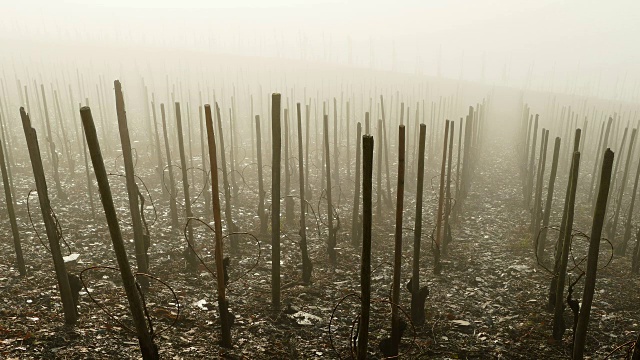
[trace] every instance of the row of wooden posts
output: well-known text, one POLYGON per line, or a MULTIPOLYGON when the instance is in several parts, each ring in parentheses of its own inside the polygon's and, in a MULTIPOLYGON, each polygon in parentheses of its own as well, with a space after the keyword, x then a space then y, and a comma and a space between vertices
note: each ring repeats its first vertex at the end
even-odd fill
MULTIPOLYGON (((83 151, 89 187, 92 183, 88 167, 91 160, 110 234, 144 359, 158 358, 158 351, 144 314, 141 293, 149 286, 147 277, 136 275, 149 273, 149 233, 145 223, 133 161, 133 155, 121 83, 114 81, 116 109, 133 230, 138 273, 133 273, 128 261, 103 159, 98 135, 90 108, 85 105, 80 110, 85 147, 83 151)), ((454 122, 446 121, 444 133, 438 207, 436 219, 434 273, 443 270, 440 261, 441 253, 445 256, 451 239, 450 214, 458 214, 471 185, 477 154, 484 124, 485 102, 475 109, 471 106, 465 120, 464 143, 459 130, 455 185, 452 180, 454 131, 454 122), (453 208, 452 186, 455 186, 455 212, 453 208)), ((352 244, 357 247, 362 237, 362 312, 359 342, 359 358, 366 357, 370 294, 370 268, 372 232, 373 137, 369 135, 370 114, 366 112, 364 137, 361 123, 357 124, 355 187, 352 220, 352 244), (362 220, 359 214, 361 183, 362 187, 362 220)), ((38 138, 28 113, 21 107, 20 113, 39 198, 40 206, 55 267, 66 323, 75 324, 77 315, 60 247, 60 237, 51 207, 38 138)), ((417 202, 415 222, 411 312, 414 322, 424 322, 425 288, 420 288, 420 244, 422 237, 422 204, 426 135, 426 124, 419 124, 417 164, 417 202)), ((398 138, 398 172, 394 269, 392 303, 399 304, 405 172, 406 162, 406 127, 400 120, 398 138)), ((309 151, 303 158, 301 105, 296 106, 298 137, 298 162, 300 193, 300 228, 303 283, 311 282, 312 265, 306 246, 306 221, 308 165, 305 172, 304 159, 308 161, 309 151)), ((271 106, 272 160, 272 214, 280 214, 281 139, 281 94, 273 94, 271 106)), ((327 251, 330 263, 335 264, 337 237, 333 224, 335 208, 332 202, 332 171, 340 170, 337 166, 332 169, 329 144, 328 117, 325 113, 323 120, 324 148, 328 224, 327 251)), ((280 309, 280 216, 271 216, 272 267, 272 304, 275 309, 280 309)), ((18 267, 22 275, 26 272, 13 208, 11 186, 3 152, 4 144, 0 143, 0 164, 14 238, 18 267)), ((216 273, 223 274, 222 220, 219 193, 215 190, 207 200, 214 220, 216 273)), ((221 320, 221 346, 231 346, 231 323, 223 276, 218 276, 217 289, 221 320)), ((217 149, 225 149, 222 134, 216 134, 220 143, 216 148, 212 110, 209 105, 204 105, 204 112, 210 169, 219 169, 217 149)), ((259 213, 261 233, 267 230, 262 166, 260 117, 255 115, 255 124, 259 185, 259 213)), ((174 230, 178 228, 177 206, 164 105, 160 105, 169 176, 171 222, 174 230)), ((186 212, 189 220, 192 216, 180 108, 177 102, 175 108, 186 212)), ((231 217, 230 187, 224 151, 220 151, 224 191, 226 224, 229 234, 238 230, 231 217)), ((53 164, 57 193, 63 194, 57 168, 57 151, 52 140, 45 104, 45 115, 50 156, 53 164)), ((382 146, 377 152, 378 210, 379 215, 383 204, 381 197, 382 146)), ((392 307, 392 336, 396 353, 398 344, 398 307, 392 307)), ((386 127, 378 126, 378 143, 383 144, 388 166, 388 142, 382 132, 386 127)), ((193 250, 187 246, 185 263, 193 270, 197 264, 193 250)), ((211 171, 211 188, 219 189, 218 171, 211 171)), ((220 111, 216 103, 215 110, 218 128, 222 130, 220 111)), ((187 219, 188 242, 193 243, 192 226, 187 219)), ((158 154, 160 143, 158 129, 155 125, 154 134, 158 154)), ((164 169, 162 157, 157 157, 158 170, 164 169)), ((69 164, 72 164, 68 142, 65 141, 69 164)), ((288 134, 288 116, 285 111, 285 133, 288 134)), ((93 197, 90 193, 91 209, 95 212, 93 197)), ((284 219, 291 218, 288 205, 284 219)), ((289 167, 285 166, 285 175, 289 181, 289 167)), ((285 151, 288 151, 288 135, 285 139, 285 151)), ((287 193, 285 205, 292 199, 287 193)), ((309 128, 307 119, 307 150, 309 128)), ((383 107, 381 123, 385 121, 383 107)), ((201 142, 205 134, 201 130, 201 142)), ((152 113, 156 117, 154 105, 152 113)))
MULTIPOLYGON (((593 221, 590 235, 583 234, 574 228, 574 217, 577 200, 579 174, 585 140, 584 131, 579 128, 575 129, 572 152, 565 151, 565 156, 571 153, 562 219, 558 228, 558 237, 550 264, 545 254, 547 234, 553 227, 549 224, 554 198, 555 183, 559 167, 562 162, 561 136, 555 138, 546 198, 543 203, 543 191, 548 142, 550 130, 543 128, 540 133, 538 163, 534 173, 539 121, 538 115, 530 114, 530 108, 524 105, 520 131, 521 146, 519 150, 522 165, 520 169, 525 206, 531 208, 531 242, 535 259, 545 268, 549 265, 552 276, 549 288, 547 310, 553 313, 553 338, 557 341, 561 341, 566 329, 564 320, 565 300, 574 313, 573 336, 573 359, 582 359, 585 351, 586 336, 594 294, 600 249, 603 238, 603 231, 607 232, 608 240, 612 243, 616 256, 623 256, 631 235, 633 209, 640 176, 640 159, 625 225, 624 237, 616 242, 616 231, 630 166, 634 155, 634 147, 637 129, 632 129, 626 157, 625 167, 616 198, 614 215, 607 220, 606 216, 609 199, 614 193, 617 169, 622 157, 618 155, 614 167, 614 152, 608 147, 613 117, 603 122, 597 147, 593 143, 588 148, 595 148, 594 167, 590 184, 587 189, 589 202, 594 199, 592 205, 593 221), (578 235, 589 238, 589 245, 585 270, 567 289, 568 265, 573 239, 578 235), (572 298, 573 287, 584 275, 585 281, 581 305, 572 298)), ((618 154, 624 153, 628 131, 628 126, 623 133, 618 154)), ((632 272, 637 273, 637 262, 639 247, 636 245, 632 262, 632 272)), ((563 138, 569 139, 570 126, 561 127, 563 138)), ((640 350, 636 346, 633 359, 640 359, 640 350)), ((585 119, 584 130, 589 125, 585 119)))

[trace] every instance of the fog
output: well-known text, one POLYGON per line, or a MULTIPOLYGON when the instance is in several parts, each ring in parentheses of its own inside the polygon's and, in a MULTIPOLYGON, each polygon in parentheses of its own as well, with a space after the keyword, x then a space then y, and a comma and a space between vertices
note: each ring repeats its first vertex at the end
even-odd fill
POLYGON ((0 1, 0 168, 4 196, 0 196, 0 357, 8 359, 361 359, 640 359, 640 217, 635 208, 640 185, 640 147, 636 145, 640 123, 639 1, 408 1, 196 0, 0 1))
POLYGON ((44 42, 62 46, 77 45, 122 46, 127 45, 169 51, 195 49, 212 53, 302 59, 369 68, 476 81, 514 87, 635 101, 638 93, 640 50, 634 41, 640 29, 636 14, 640 13, 640 3, 630 0, 610 2, 594 1, 497 1, 491 0, 469 1, 260 1, 256 0, 224 1, 187 0, 178 1, 115 0, 111 1, 1 1, 0 42, 4 59, 20 56, 15 52, 23 47, 37 47, 44 42))

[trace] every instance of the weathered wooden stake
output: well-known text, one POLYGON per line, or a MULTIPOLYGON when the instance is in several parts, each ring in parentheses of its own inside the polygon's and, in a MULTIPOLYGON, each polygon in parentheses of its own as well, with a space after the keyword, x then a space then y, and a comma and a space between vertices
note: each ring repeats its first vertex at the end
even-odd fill
POLYGON ((361 186, 360 181, 361 173, 360 169, 361 163, 361 137, 362 127, 360 121, 357 124, 356 159, 355 177, 354 192, 354 197, 352 217, 352 222, 351 241, 353 246, 357 247, 360 241, 361 235, 360 226, 360 214, 359 210, 360 202, 360 194, 361 186))
POLYGON ((450 121, 450 127, 448 148, 447 155, 448 158, 447 163, 447 167, 445 191, 445 203, 443 224, 442 253, 443 256, 448 256, 448 246, 452 239, 450 223, 450 215, 452 206, 451 191, 451 180, 452 158, 454 138, 454 131, 455 125, 454 121, 450 121))
POLYGON ((434 274, 440 274, 441 270, 440 256, 442 240, 442 224, 444 207, 445 185, 445 169, 447 157, 447 146, 449 135, 448 136, 450 122, 447 119, 445 127, 444 140, 442 156, 442 160, 440 174, 440 181, 437 216, 436 214, 436 233, 434 255, 434 274))
POLYGON ((63 307, 64 315, 66 324, 73 325, 77 320, 77 315, 75 303, 74 303, 66 269, 60 248, 60 244, 55 222, 52 215, 51 207, 48 195, 47 185, 42 163, 36 131, 32 128, 30 118, 21 106, 20 113, 29 153, 41 210, 51 253, 53 258, 53 262, 63 307))
POLYGON ((54 181, 55 183, 57 196, 58 196, 62 199, 66 199, 66 195, 62 189, 60 180, 59 171, 59 159, 58 155, 56 151, 56 146, 54 141, 52 137, 51 128, 45 94, 44 86, 41 83, 41 88, 43 104, 45 116, 45 121, 47 134, 46 138, 49 145, 49 149, 51 156, 54 173, 54 181))
POLYGON ((15 214, 12 192, 8 176, 7 169, 5 162, 4 143, 0 140, 0 168, 2 173, 2 177, 8 214, 14 243, 14 247, 16 255, 16 262, 20 275, 22 276, 26 275, 26 269, 23 256, 19 232, 15 214))
POLYGON ((574 339, 573 356, 573 360, 578 360, 583 358, 587 332, 590 316, 591 307, 593 300, 595 288, 600 243, 606 212, 606 205, 608 198, 614 157, 614 153, 608 148, 604 154, 600 184, 594 215, 589 247, 585 281, 583 295, 582 304, 579 315, 574 339))
POLYGON ((551 208, 553 200, 555 181, 557 172, 560 148, 561 144, 561 137, 556 137, 554 145, 554 149, 549 181, 547 195, 545 203, 545 209, 543 213, 542 227, 540 231, 540 234, 537 245, 537 257, 539 261, 543 261, 544 252, 548 227, 550 218, 551 208))
POLYGON ((290 149, 289 124, 289 109, 284 109, 284 148, 285 192, 285 220, 288 225, 293 224, 294 220, 294 201, 291 196, 291 179, 290 158, 289 147, 290 149))
POLYGON ((258 216, 260 220, 260 233, 266 236, 268 227, 267 220, 267 214, 265 210, 265 194, 263 176, 262 153, 262 145, 260 120, 260 116, 256 114, 255 119, 256 137, 257 145, 256 143, 257 155, 258 179, 258 216))
POLYGON ((398 348, 401 338, 400 321, 399 316, 400 294, 401 269, 402 261, 402 231, 404 194, 405 156, 405 126, 400 124, 399 130, 398 166, 397 183, 396 210, 394 261, 393 281, 392 292, 392 325, 391 329, 392 349, 392 356, 398 355, 398 348))
POLYGON ((555 275, 557 282, 555 294, 554 319, 553 322, 553 338, 557 341, 561 341, 565 330, 565 325, 563 316, 564 308, 564 293, 566 273, 572 236, 575 202, 579 172, 580 158, 580 152, 574 152, 571 167, 570 183, 569 200, 567 210, 566 222, 564 230, 562 246, 557 250, 561 249, 559 267, 555 275))
MULTIPOLYGON (((179 102, 175 102, 176 122, 178 137, 179 152, 184 196, 187 226, 187 235, 190 244, 193 244, 193 229, 192 224, 187 220, 193 217, 191 206, 190 189, 187 169, 189 165, 186 161, 181 114, 181 107, 179 102)), ((186 265, 188 270, 193 272, 196 271, 198 263, 193 248, 186 243, 184 251, 186 265)))
POLYGON ((272 214, 271 218, 272 264, 271 280, 272 290, 272 306, 274 310, 280 310, 280 190, 281 168, 281 121, 280 116, 281 96, 278 92, 272 95, 272 162, 272 214))
POLYGON ((336 253, 335 249, 336 245, 336 236, 333 224, 333 213, 332 196, 331 161, 329 149, 330 149, 329 140, 328 115, 324 115, 323 127, 325 147, 326 177, 327 212, 328 222, 328 227, 327 250, 329 257, 329 261, 331 265, 336 265, 336 253))
POLYGON ((141 295, 137 288, 136 281, 128 260, 109 184, 108 178, 104 164, 94 122, 89 107, 82 107, 80 111, 83 127, 90 153, 107 222, 123 284, 136 330, 143 359, 148 360, 159 360, 158 347, 154 344, 150 329, 147 326, 147 321, 141 295))
MULTIPOLYGON (((216 103, 215 106, 216 113, 215 113, 217 120, 219 132, 221 164, 223 179, 223 184, 225 200, 225 220, 228 233, 232 233, 237 232, 237 227, 233 221, 232 214, 231 191, 230 185, 228 180, 225 153, 224 137, 221 118, 218 103, 216 103)), ((235 240, 235 236, 230 236, 231 246, 232 251, 236 250, 237 244, 235 240)), ((213 191, 218 191, 218 189, 213 189, 213 191)), ((233 149, 232 145, 229 149, 233 149)))
POLYGON ((307 249, 306 226, 306 201, 304 175, 304 162, 302 142, 302 120, 300 103, 297 103, 297 118, 298 152, 299 174, 300 208, 300 245, 302 261, 302 280, 304 284, 309 284, 311 280, 312 266, 307 249))
MULTIPOLYGON (((560 224, 560 228, 554 254, 554 269, 552 278, 550 284, 548 301, 547 306, 547 311, 553 311, 555 307, 556 297, 556 291, 559 269, 561 261, 563 239, 565 235, 566 221, 568 214, 571 186, 571 177, 572 167, 570 167, 570 173, 564 199, 564 203, 562 219, 560 224)), ((574 153, 580 148, 581 129, 576 129, 574 139, 574 153)))
POLYGON ((426 299, 426 294, 423 298, 420 288, 420 254, 422 230, 422 210, 423 202, 424 180, 425 147, 426 137, 426 124, 420 124, 419 139, 418 162, 418 168, 416 192, 416 206, 414 232, 413 255, 411 286, 411 317, 413 322, 417 325, 423 324, 425 320, 424 299, 426 299))
MULTIPOLYGON (((120 81, 115 79, 114 83, 118 124, 125 170, 126 183, 133 230, 135 250, 135 255, 139 273, 149 273, 148 262, 148 250, 149 244, 145 244, 144 232, 138 199, 139 191, 138 187, 136 183, 128 125, 123 95, 120 81)), ((140 282, 143 288, 148 288, 149 281, 147 277, 141 277, 140 282)))
MULTIPOLYGON (((228 348, 232 348, 231 337, 231 326, 233 319, 228 310, 228 301, 225 295, 225 288, 224 269, 223 240, 220 206, 219 191, 213 191, 212 196, 213 215, 214 219, 215 245, 215 255, 217 279, 217 293, 221 324, 221 334, 220 345, 228 348)), ((205 110, 206 124, 209 154, 210 168, 217 169, 217 162, 216 143, 214 133, 214 128, 210 105, 206 103, 205 110)), ((211 172, 211 181, 213 189, 218 189, 218 174, 215 170, 211 172)))
POLYGON ((165 152, 167 160, 167 170, 169 174, 169 200, 172 230, 173 233, 176 234, 180 231, 178 217, 176 199, 177 193, 174 180, 173 168, 173 164, 171 158, 170 144, 168 136, 164 104, 161 104, 160 108, 161 110, 161 114, 164 140, 165 144, 165 152))
POLYGON ((362 139, 363 145, 363 223, 362 233, 363 233, 361 264, 361 314, 358 334, 357 355, 358 360, 366 360, 368 357, 367 349, 368 345, 370 312, 371 288, 371 248, 372 214, 372 178, 373 162, 374 140, 371 135, 364 135, 362 139))
MULTIPOLYGON (((633 129, 630 140, 629 148, 624 171, 622 179, 620 183, 620 187, 616 204, 616 207, 613 219, 613 223, 609 232, 608 239, 615 244, 616 255, 620 256, 624 256, 626 251, 626 241, 622 241, 618 243, 615 240, 617 227, 623 199, 624 192, 626 185, 630 166, 633 155, 635 140, 637 133, 637 129, 633 129)), ((614 177, 613 174, 611 182, 613 183, 614 177)))

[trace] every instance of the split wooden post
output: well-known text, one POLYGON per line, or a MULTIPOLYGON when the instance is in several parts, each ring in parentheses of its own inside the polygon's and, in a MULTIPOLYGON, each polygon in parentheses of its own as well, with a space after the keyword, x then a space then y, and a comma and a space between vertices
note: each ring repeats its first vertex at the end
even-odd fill
POLYGON ((66 269, 60 248, 60 244, 55 222, 53 218, 44 171, 42 163, 36 131, 32 128, 30 118, 21 106, 20 112, 35 181, 41 210, 54 266, 64 312, 65 323, 71 325, 76 323, 77 319, 76 307, 74 303, 66 269))
POLYGON ((82 107, 80 113, 86 138, 106 218, 124 288, 136 330, 142 354, 144 360, 154 360, 159 359, 158 349, 153 340, 145 315, 143 302, 128 260, 122 236, 104 163, 94 122, 89 107, 82 107))

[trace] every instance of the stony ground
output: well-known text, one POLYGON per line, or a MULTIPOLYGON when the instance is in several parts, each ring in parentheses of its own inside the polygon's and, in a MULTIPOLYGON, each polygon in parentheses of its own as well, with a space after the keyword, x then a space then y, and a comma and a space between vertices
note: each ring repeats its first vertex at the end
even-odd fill
MULTIPOLYGON (((202 266, 197 274, 185 272, 182 255, 185 239, 168 231, 168 208, 157 187, 150 191, 158 201, 158 222, 152 225, 151 268, 154 276, 171 286, 180 305, 179 316, 172 292, 154 279, 146 298, 162 359, 243 358, 264 359, 349 358, 349 336, 359 308, 355 294, 359 292, 359 251, 349 245, 350 195, 346 190, 337 205, 341 221, 337 267, 328 267, 323 237, 326 228, 311 214, 308 231, 314 269, 312 286, 300 284, 297 228, 283 223, 283 311, 272 311, 270 305, 270 246, 268 237, 241 237, 241 249, 231 255, 228 296, 235 319, 232 350, 218 348, 218 323, 214 277, 202 266)), ((472 189, 453 228, 453 241, 441 275, 433 275, 432 252, 429 236, 423 236, 422 281, 431 289, 426 305, 427 321, 422 327, 409 327, 402 340, 401 358, 458 359, 569 359, 572 317, 568 309, 565 315, 569 326, 561 343, 551 340, 552 315, 544 310, 550 275, 532 259, 528 211, 523 208, 517 160, 512 145, 496 141, 486 143, 480 155, 472 189)), ((26 210, 26 196, 31 179, 24 165, 16 174, 24 178, 18 185, 17 198, 28 276, 19 278, 13 262, 14 256, 8 221, 3 209, 0 251, 0 357, 8 359, 106 359, 139 358, 136 339, 127 328, 131 327, 118 274, 108 269, 87 270, 82 274, 89 292, 81 291, 78 323, 73 327, 64 326, 50 256, 29 225, 26 210)), ((629 258, 615 258, 609 266, 599 271, 586 351, 590 358, 601 358, 638 336, 640 317, 637 302, 640 297, 640 278, 629 275, 629 258)), ((65 181, 69 201, 52 201, 71 251, 80 255, 77 261, 68 263, 72 273, 97 265, 114 265, 112 248, 100 210, 94 222, 83 191, 73 191, 75 187, 85 189, 79 172, 65 181)), ((385 301, 389 298, 394 227, 391 207, 386 207, 383 219, 375 222, 374 230, 371 358, 381 358, 376 346, 390 331, 390 306, 385 301)), ((258 220, 255 215, 255 185, 246 175, 237 203, 234 214, 242 231, 256 232, 258 220)), ((408 282, 411 268, 415 195, 408 180, 405 201, 403 283, 408 282)), ((207 264, 211 264, 212 236, 200 225, 196 230, 199 252, 207 264)), ((426 183, 424 233, 430 233, 433 227, 434 187, 426 183)), ((558 224, 566 177, 559 176, 552 223, 558 224)), ((575 227, 588 233, 591 227, 589 209, 578 207, 575 227)), ((43 234, 36 197, 32 195, 30 204, 37 230, 43 234)), ((409 311, 410 296, 403 286, 401 309, 409 311)), ((113 177, 114 193, 124 194, 123 181, 113 177)), ((574 257, 579 260, 584 254, 585 244, 574 244, 574 257)), ((602 267, 612 252, 603 243, 602 267)), ((583 279, 576 285, 575 298, 581 298, 583 279)), ((126 201, 118 198, 120 210, 126 215, 126 201)), ((611 356, 623 359, 627 346, 611 356)), ((130 237, 130 228, 123 224, 124 233, 130 237)), ((571 279, 575 279, 580 269, 573 269, 571 279)), ((318 198, 311 199, 317 213, 318 198)), ((202 213, 201 200, 194 211, 202 213)), ((318 213, 322 222, 327 210, 318 213)))

